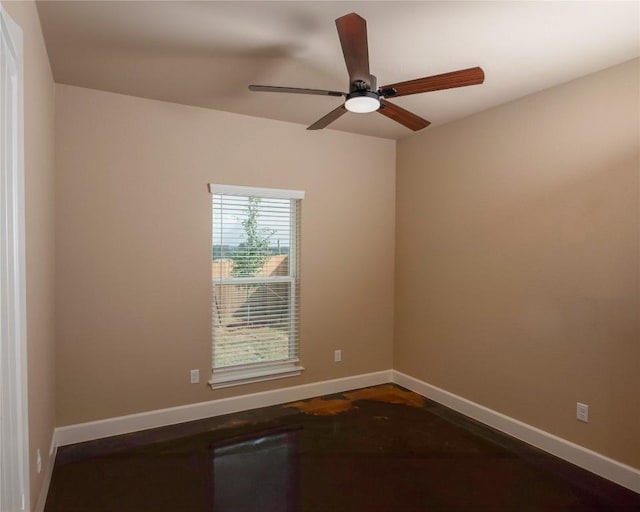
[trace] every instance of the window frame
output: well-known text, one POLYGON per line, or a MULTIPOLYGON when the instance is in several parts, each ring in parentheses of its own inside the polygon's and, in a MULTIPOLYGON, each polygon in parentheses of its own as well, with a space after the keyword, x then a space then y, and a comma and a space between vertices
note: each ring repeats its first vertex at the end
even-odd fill
MULTIPOLYGON (((293 200, 296 206, 291 211, 290 225, 291 229, 289 260, 289 276, 254 277, 239 277, 229 276, 217 279, 211 276, 211 297, 213 302, 214 285, 289 283, 290 299, 288 315, 290 324, 289 333, 289 343, 294 345, 295 356, 284 360, 243 364, 225 368, 214 368, 215 334, 215 326, 213 320, 211 334, 212 346, 212 366, 211 379, 208 383, 212 389, 216 389, 300 375, 304 369, 300 364, 299 353, 300 344, 299 331, 295 316, 299 308, 299 283, 300 277, 299 268, 300 242, 299 209, 306 192, 299 190, 251 187, 210 183, 211 205, 213 209, 213 195, 220 195, 293 200)), ((212 238, 210 247, 214 247, 212 238)), ((213 237, 213 225, 211 231, 213 237)))

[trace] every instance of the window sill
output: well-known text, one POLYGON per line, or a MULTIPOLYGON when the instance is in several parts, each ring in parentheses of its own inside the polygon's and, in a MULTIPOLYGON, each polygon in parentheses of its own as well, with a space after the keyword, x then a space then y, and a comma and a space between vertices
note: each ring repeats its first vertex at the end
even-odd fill
POLYGON ((259 382, 301 375, 304 368, 296 365, 287 365, 280 367, 267 367, 257 368, 214 372, 211 379, 208 383, 211 389, 218 389, 235 386, 259 382))

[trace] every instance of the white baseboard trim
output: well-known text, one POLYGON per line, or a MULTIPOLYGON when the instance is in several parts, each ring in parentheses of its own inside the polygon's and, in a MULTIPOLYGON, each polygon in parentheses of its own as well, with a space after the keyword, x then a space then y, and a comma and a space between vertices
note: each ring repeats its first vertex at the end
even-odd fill
POLYGON ((306 384, 273 390, 158 410, 55 428, 56 445, 61 446, 159 427, 274 405, 365 387, 392 382, 392 369, 377 372, 306 384))
POLYGON ((56 433, 54 429, 52 436, 50 448, 42 484, 35 507, 33 508, 33 512, 44 512, 46 501, 55 463, 56 454, 57 453, 56 433))
POLYGON ((640 494, 640 470, 624 464, 581 446, 493 410, 400 372, 392 370, 393 382, 456 411, 545 451, 636 492, 640 494))
POLYGON ((395 370, 387 370, 365 374, 313 383, 164 409, 56 428, 53 436, 51 450, 40 495, 34 512, 43 512, 58 446, 63 446, 123 434, 268 406, 371 386, 393 382, 465 415, 636 492, 640 493, 640 470, 627 465, 459 396, 395 370))

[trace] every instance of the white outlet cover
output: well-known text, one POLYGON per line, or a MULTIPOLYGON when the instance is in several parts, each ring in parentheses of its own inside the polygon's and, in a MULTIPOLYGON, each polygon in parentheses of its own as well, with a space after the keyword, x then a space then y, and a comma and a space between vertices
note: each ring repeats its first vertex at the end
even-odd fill
POLYGON ((195 384, 199 383, 200 378, 199 373, 199 369, 194 369, 190 371, 190 380, 191 384, 195 384))
POLYGON ((341 350, 335 350, 334 353, 334 362, 341 362, 341 350))
POLYGON ((585 422, 585 424, 589 420, 588 416, 589 414, 588 409, 588 405, 583 403, 577 402, 576 407, 576 419, 579 421, 585 422))
POLYGON ((41 474, 42 466, 42 461, 40 449, 37 449, 36 460, 36 467, 38 475, 40 472, 41 474))

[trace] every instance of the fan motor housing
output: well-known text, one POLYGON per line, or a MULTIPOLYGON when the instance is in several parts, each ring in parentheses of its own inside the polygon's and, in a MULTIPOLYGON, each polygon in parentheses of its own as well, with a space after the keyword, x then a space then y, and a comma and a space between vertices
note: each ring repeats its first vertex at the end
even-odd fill
POLYGON ((364 80, 357 80, 350 84, 349 88, 350 92, 361 91, 375 91, 377 87, 377 76, 370 74, 368 82, 364 80))

